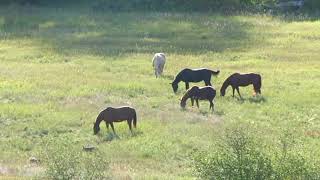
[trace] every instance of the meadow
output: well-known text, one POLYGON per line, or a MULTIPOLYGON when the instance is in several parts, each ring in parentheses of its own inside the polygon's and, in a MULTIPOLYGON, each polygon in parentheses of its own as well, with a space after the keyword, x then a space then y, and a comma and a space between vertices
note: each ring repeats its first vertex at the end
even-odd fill
POLYGON ((198 151, 214 151, 224 135, 229 129, 241 127, 254 136, 261 144, 266 153, 273 154, 281 145, 281 139, 289 133, 290 144, 295 152, 302 154, 309 162, 318 163, 320 155, 320 109, 319 104, 320 70, 320 22, 317 17, 294 15, 289 16, 262 14, 223 15, 211 13, 103 12, 93 10, 89 8, 56 8, 9 6, 0 8, 0 170, 0 179, 29 179, 43 176, 47 165, 46 160, 52 151, 65 152, 82 152, 82 147, 88 144, 96 147, 98 161, 106 160, 108 164, 106 172, 113 179, 194 179, 193 154, 198 151), (178 93, 174 94, 170 85, 176 73, 186 67, 192 68, 205 67, 221 70, 220 75, 212 78, 212 83, 218 92, 225 78, 234 72, 256 72, 262 75, 262 98, 252 98, 252 87, 239 88, 244 100, 231 97, 231 88, 227 90, 226 97, 217 96, 215 100, 215 112, 210 114, 208 102, 200 102, 200 109, 190 107, 190 102, 184 111, 179 106, 180 98, 184 92, 184 84, 180 84, 178 93), (115 128, 119 137, 115 137, 101 124, 101 130, 97 137, 93 135, 93 123, 99 112, 108 106, 118 106, 129 105, 137 109, 138 117, 138 125, 134 136, 130 133, 126 123, 115 123, 115 128), (165 52, 167 59, 163 77, 156 79, 151 64, 151 60, 155 52, 165 52), (29 161, 30 156, 40 159, 40 164, 32 165, 29 161))

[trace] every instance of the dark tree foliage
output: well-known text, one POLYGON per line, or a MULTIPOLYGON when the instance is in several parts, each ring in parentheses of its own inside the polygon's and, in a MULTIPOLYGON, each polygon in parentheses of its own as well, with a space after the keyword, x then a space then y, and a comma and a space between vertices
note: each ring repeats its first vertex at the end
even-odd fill
MULTIPOLYGON (((72 5, 85 4, 93 8, 106 10, 107 9, 118 11, 121 10, 146 10, 169 11, 199 11, 222 10, 235 10, 256 9, 262 7, 267 6, 271 7, 280 2, 291 1, 293 0, 0 0, 0 5, 16 4, 27 5, 52 6, 60 6, 60 7, 72 5)), ((312 9, 310 10, 320 9, 320 0, 304 0, 304 9, 312 9)))

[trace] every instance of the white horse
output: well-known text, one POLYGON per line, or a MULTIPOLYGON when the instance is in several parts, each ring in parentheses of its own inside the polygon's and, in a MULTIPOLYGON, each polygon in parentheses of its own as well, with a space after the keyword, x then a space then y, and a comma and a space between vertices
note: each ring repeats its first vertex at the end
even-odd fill
POLYGON ((156 53, 153 58, 152 61, 152 65, 155 71, 155 76, 157 77, 161 75, 163 71, 164 66, 166 61, 166 58, 164 53, 156 53))

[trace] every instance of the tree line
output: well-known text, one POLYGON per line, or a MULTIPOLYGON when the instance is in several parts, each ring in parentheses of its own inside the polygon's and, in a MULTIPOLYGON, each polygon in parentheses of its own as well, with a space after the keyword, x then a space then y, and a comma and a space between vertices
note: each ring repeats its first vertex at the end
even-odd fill
MULTIPOLYGON (((1 0, 0 3, 2 5, 14 4, 27 5, 50 6, 61 6, 59 7, 81 4, 91 6, 95 8, 104 10, 108 9, 113 10, 135 10, 168 11, 213 11, 218 10, 222 11, 227 10, 257 10, 265 8, 275 7, 279 3, 289 1, 295 1, 293 0, 115 0, 67 0, 69 1, 61 0, 54 0, 56 1, 48 0, 1 0)), ((303 9, 310 10, 320 9, 320 0, 304 0, 304 4, 303 9)))

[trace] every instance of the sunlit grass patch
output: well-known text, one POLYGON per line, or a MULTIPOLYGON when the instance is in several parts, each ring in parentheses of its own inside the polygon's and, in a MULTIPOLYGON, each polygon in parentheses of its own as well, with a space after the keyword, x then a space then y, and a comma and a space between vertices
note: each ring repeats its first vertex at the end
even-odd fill
MULTIPOLYGON (((311 151, 314 158, 320 154, 317 128, 319 128, 319 82, 319 33, 318 29, 319 21, 306 18, 293 18, 289 20, 283 17, 264 14, 258 15, 234 15, 226 16, 209 13, 188 13, 96 12, 86 9, 55 9, 35 7, 30 12, 27 8, 11 7, 7 9, 0 8, 0 137, 1 143, 0 164, 19 168, 29 164, 28 160, 30 156, 35 156, 42 160, 48 148, 60 148, 57 144, 69 143, 72 147, 72 152, 79 155, 84 145, 91 144, 103 154, 98 157, 110 161, 111 178, 157 179, 193 179, 191 157, 195 151, 217 150, 216 145, 227 128, 246 125, 246 131, 251 132, 265 145, 271 148, 266 153, 272 155, 277 144, 274 140, 286 131, 295 132, 298 141, 306 144, 299 153, 307 155, 311 151), (211 114, 208 102, 200 100, 200 109, 191 106, 188 100, 186 110, 182 110, 179 104, 181 96, 185 91, 185 84, 180 82, 178 94, 174 94, 170 85, 177 73, 184 68, 199 68, 206 67, 214 70, 220 69, 221 73, 210 80, 217 91, 215 102, 215 111, 211 114), (99 112, 109 106, 120 106, 129 105, 137 110, 138 118, 137 129, 131 133, 126 122, 115 123, 116 135, 102 122, 100 134, 93 136, 93 124, 99 112), (243 100, 232 98, 232 88, 227 89, 226 96, 221 98, 219 90, 224 80, 234 72, 254 72, 262 74, 262 96, 253 97, 253 86, 239 87, 243 100), (165 52, 167 59, 163 75, 160 79, 155 77, 151 62, 155 52, 165 52)), ((190 84, 204 86, 203 82, 190 84)), ((46 165, 40 163, 39 168, 46 168, 46 165)), ((30 176, 21 172, 20 176, 30 176)))

